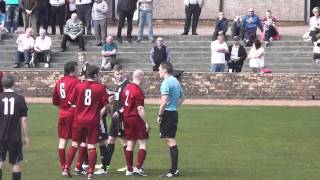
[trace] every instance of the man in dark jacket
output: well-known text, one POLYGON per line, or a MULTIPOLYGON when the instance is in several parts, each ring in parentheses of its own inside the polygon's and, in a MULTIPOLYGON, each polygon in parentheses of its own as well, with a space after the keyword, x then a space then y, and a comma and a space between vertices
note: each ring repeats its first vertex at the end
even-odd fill
POLYGON ((124 26, 125 19, 127 18, 127 38, 129 43, 133 42, 132 41, 132 34, 131 36, 132 30, 132 23, 133 15, 137 7, 137 0, 118 0, 117 8, 118 18, 119 16, 118 27, 117 37, 119 43, 122 43, 121 31, 124 26))
POLYGON ((228 46, 229 52, 230 53, 226 54, 226 59, 228 63, 227 63, 229 70, 229 72, 241 72, 244 61, 246 59, 247 55, 245 48, 240 44, 240 38, 237 36, 234 37, 234 42, 232 45, 228 46))
POLYGON ((165 61, 170 62, 171 58, 171 55, 169 49, 164 44, 163 39, 162 37, 158 37, 156 43, 156 45, 151 49, 150 56, 150 60, 153 65, 153 71, 159 71, 159 67, 161 63, 165 61))
POLYGON ((224 13, 223 12, 219 12, 218 19, 216 20, 215 27, 215 31, 214 31, 212 39, 213 41, 216 40, 218 35, 223 34, 226 38, 226 33, 228 29, 228 20, 224 17, 224 13))

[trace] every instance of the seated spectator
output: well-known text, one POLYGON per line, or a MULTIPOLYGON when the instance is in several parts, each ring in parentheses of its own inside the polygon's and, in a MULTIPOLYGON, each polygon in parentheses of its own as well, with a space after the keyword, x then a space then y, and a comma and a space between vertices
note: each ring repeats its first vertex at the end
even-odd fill
POLYGON ((241 72, 243 65, 245 58, 246 60, 247 54, 247 53, 245 49, 240 43, 240 37, 236 36, 234 37, 234 41, 232 45, 228 46, 228 51, 230 52, 226 54, 226 59, 228 63, 227 63, 229 70, 229 72, 241 72))
POLYGON ((4 35, 7 31, 4 25, 5 25, 5 15, 0 9, 0 44, 3 44, 2 39, 3 33, 4 35))
POLYGON ((310 35, 312 38, 312 42, 313 42, 315 46, 316 44, 317 39, 316 37, 319 32, 320 34, 320 10, 318 7, 314 7, 316 8, 313 8, 312 13, 313 11, 314 16, 310 18, 310 35))
POLYGON ((44 29, 40 29, 40 36, 36 38, 35 42, 33 59, 31 60, 30 65, 34 65, 36 67, 38 66, 39 62, 45 62, 45 68, 49 68, 50 58, 52 42, 50 37, 46 36, 46 30, 44 29))
POLYGON ((114 41, 113 43, 113 38, 112 36, 108 36, 106 39, 106 43, 103 45, 102 50, 102 58, 101 71, 108 71, 112 69, 115 64, 118 64, 118 62, 116 58, 117 49, 117 45, 114 41))
POLYGON ((152 49, 151 47, 150 58, 151 63, 152 61, 153 67, 153 71, 159 71, 159 67, 161 63, 165 61, 170 62, 171 58, 171 54, 169 50, 165 44, 164 46, 164 42, 162 37, 158 37, 156 43, 156 44, 152 49))
POLYGON ((61 44, 61 52, 67 51, 66 50, 66 45, 67 41, 71 41, 79 43, 79 50, 77 51, 84 51, 84 39, 82 35, 83 31, 83 25, 81 21, 78 18, 76 13, 72 13, 71 17, 66 23, 64 35, 61 44))
POLYGON ((79 52, 78 55, 78 59, 80 70, 79 69, 80 75, 80 79, 82 80, 86 79, 86 70, 89 65, 90 65, 88 61, 87 62, 86 53, 84 52, 79 52))
POLYGON ((258 16, 254 14, 254 10, 251 7, 248 11, 248 15, 245 16, 244 15, 242 23, 243 22, 244 38, 244 42, 246 46, 251 46, 253 41, 257 40, 256 39, 256 32, 258 27, 262 33, 263 31, 263 29, 262 24, 259 17, 258 16))
POLYGON ((263 32, 264 38, 263 38, 265 42, 266 46, 268 46, 272 40, 278 40, 279 38, 279 34, 276 28, 276 24, 277 20, 276 18, 272 16, 272 14, 270 10, 267 10, 266 13, 266 17, 264 17, 262 21, 263 27, 263 32))
POLYGON ((106 2, 107 1, 99 0, 95 0, 95 1, 92 8, 92 18, 94 29, 95 29, 96 43, 97 46, 101 46, 102 44, 102 40, 105 40, 107 35, 107 18, 108 6, 106 2))
POLYGON ((241 16, 236 16, 233 20, 231 31, 232 35, 231 33, 232 37, 233 37, 237 36, 241 38, 239 39, 243 39, 242 20, 241 16))
POLYGON ((220 34, 215 41, 211 42, 211 53, 212 51, 211 60, 211 72, 224 72, 225 66, 225 54, 229 52, 229 50, 227 44, 226 44, 224 35, 220 34))
POLYGON ((319 34, 316 36, 317 40, 314 45, 313 51, 314 55, 313 58, 316 63, 320 63, 320 34, 319 34))
POLYGON ((264 48, 261 47, 261 43, 260 40, 255 40, 253 44, 253 46, 250 51, 248 56, 249 60, 249 65, 253 72, 257 73, 258 72, 264 67, 264 48))
POLYGON ((20 34, 16 42, 18 45, 18 47, 16 53, 16 61, 14 67, 15 68, 19 68, 20 60, 20 59, 23 55, 25 66, 25 67, 29 67, 30 57, 31 59, 31 53, 34 47, 34 40, 32 36, 32 28, 27 28, 25 34, 20 34))
POLYGON ((215 30, 213 34, 212 40, 214 41, 216 40, 218 35, 222 34, 222 35, 226 36, 226 33, 228 29, 228 20, 224 17, 224 13, 223 12, 219 12, 218 16, 218 20, 217 18, 215 25, 215 30))

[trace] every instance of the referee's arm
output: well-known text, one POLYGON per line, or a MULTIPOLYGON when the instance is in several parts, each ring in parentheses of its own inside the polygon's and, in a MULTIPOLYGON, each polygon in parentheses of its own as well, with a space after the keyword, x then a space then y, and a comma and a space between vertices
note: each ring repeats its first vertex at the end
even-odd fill
POLYGON ((161 116, 164 112, 167 104, 169 100, 169 95, 164 94, 164 95, 161 96, 161 101, 160 103, 159 114, 157 115, 161 116))

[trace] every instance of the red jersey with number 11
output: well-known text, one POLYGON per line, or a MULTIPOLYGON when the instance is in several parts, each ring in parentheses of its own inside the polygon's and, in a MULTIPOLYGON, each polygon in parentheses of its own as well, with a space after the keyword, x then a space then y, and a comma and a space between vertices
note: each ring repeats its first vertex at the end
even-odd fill
POLYGON ((137 108, 139 106, 144 106, 144 93, 142 89, 138 85, 134 83, 129 83, 124 89, 121 94, 121 99, 124 110, 123 113, 125 117, 132 116, 139 116, 139 114, 137 108))
POLYGON ((88 127, 99 126, 100 120, 100 111, 104 106, 108 104, 108 97, 105 86, 95 81, 82 81, 76 86, 72 92, 70 97, 69 100, 72 104, 76 105, 75 111, 75 115, 74 126, 79 127, 84 127, 82 126, 88 127))

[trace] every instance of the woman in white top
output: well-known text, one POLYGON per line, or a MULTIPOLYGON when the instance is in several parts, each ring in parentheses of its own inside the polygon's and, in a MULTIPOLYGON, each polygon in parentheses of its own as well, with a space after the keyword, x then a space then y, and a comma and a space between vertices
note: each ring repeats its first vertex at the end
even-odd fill
POLYGON ((260 72, 260 71, 264 66, 264 48, 261 47, 261 43, 260 40, 255 40, 253 44, 253 46, 250 51, 248 56, 249 60, 249 65, 253 72, 260 72))
POLYGON ((317 40, 316 36, 319 32, 320 34, 320 9, 318 7, 314 7, 316 8, 313 8, 312 13, 313 11, 314 16, 310 18, 310 36, 312 37, 312 41, 314 44, 315 45, 317 40))

